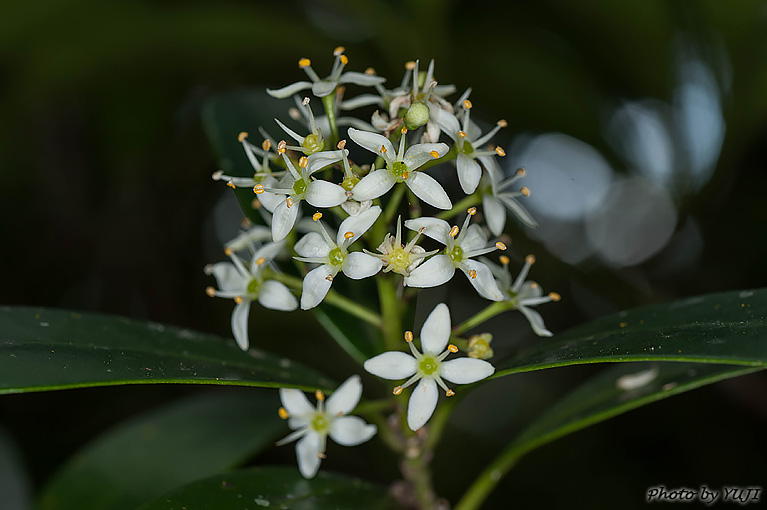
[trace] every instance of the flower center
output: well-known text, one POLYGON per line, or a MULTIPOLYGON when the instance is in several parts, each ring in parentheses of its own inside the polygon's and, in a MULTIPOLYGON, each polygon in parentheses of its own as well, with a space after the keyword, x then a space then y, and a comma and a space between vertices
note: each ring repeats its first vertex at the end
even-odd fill
POLYGON ((402 248, 395 247, 389 252, 388 257, 388 265, 393 267, 393 269, 404 269, 410 265, 410 258, 408 253, 402 248))
POLYGON ((260 288, 260 282, 256 279, 254 278, 249 282, 247 286, 247 290, 248 294, 253 296, 257 296, 260 288))
POLYGON ((448 252, 446 249, 446 254, 450 257, 453 262, 459 262, 464 259, 463 258, 463 252, 462 248, 458 245, 454 245, 454 247, 448 252))
POLYGON ((305 192, 307 188, 307 184, 305 180, 303 179, 299 179, 294 182, 293 187, 293 188, 295 195, 303 195, 305 192))
POLYGON ((324 140, 320 139, 317 134, 310 134, 305 137, 304 142, 300 145, 304 148, 308 150, 308 154, 313 154, 322 150, 324 146, 324 140))
POLYGON ((407 167, 405 163, 401 161, 395 161, 389 168, 390 172, 394 175, 398 182, 402 182, 407 179, 408 175, 408 171, 407 167))
POLYGON ((326 433, 329 427, 329 423, 325 413, 317 413, 312 420, 310 425, 313 430, 320 433, 326 433))
POLYGON ((426 376, 430 376, 437 372, 439 367, 439 362, 433 357, 429 356, 425 356, 420 362, 420 372, 426 376))
POLYGON ((342 187, 347 191, 352 191, 352 190, 356 184, 361 180, 355 176, 345 177, 341 184, 342 187))
POLYGON ((329 252, 328 256, 330 264, 334 266, 341 266, 345 258, 345 255, 341 249, 342 248, 335 248, 329 252))
POLYGON ((464 140, 461 148, 460 151, 461 152, 467 155, 471 155, 474 151, 473 147, 472 146, 469 142, 464 140))

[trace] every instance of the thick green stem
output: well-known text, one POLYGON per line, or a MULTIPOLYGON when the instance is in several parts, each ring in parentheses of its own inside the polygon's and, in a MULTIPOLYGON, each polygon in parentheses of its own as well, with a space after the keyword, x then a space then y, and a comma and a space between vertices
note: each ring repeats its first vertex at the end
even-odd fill
POLYGON ((466 331, 475 327, 483 323, 493 317, 497 315, 513 308, 513 304, 512 301, 499 301, 491 304, 453 329, 452 332, 453 335, 460 335, 466 331))
POLYGON ((446 220, 461 213, 465 213, 467 209, 480 203, 482 199, 480 193, 474 193, 474 194, 467 196, 454 205, 452 209, 440 213, 435 217, 446 220))
POLYGON ((322 97, 322 101, 330 128, 331 134, 330 132, 331 137, 329 141, 331 148, 334 148, 339 139, 339 135, 336 122, 334 103, 335 99, 335 91, 327 96, 322 97))
POLYGON ((476 479, 455 506, 453 510, 475 510, 480 508, 489 494, 528 449, 524 448, 509 448, 493 461, 476 479))
POLYGON ((381 327, 386 347, 390 350, 399 350, 402 344, 402 311, 399 300, 397 296, 394 280, 386 275, 380 275, 377 279, 378 290, 381 313, 383 321, 381 327))

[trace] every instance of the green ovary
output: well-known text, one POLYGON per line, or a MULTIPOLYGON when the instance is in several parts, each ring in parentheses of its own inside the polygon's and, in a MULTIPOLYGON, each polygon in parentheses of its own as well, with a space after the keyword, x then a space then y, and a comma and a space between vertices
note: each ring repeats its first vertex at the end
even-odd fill
POLYGON ((361 180, 355 176, 345 177, 341 184, 342 187, 347 191, 352 191, 352 190, 356 184, 361 180))
POLYGON ((405 163, 401 161, 395 161, 389 168, 390 172, 394 175, 398 182, 403 182, 408 176, 408 171, 407 167, 405 163))
POLYGON ((313 154, 320 151, 324 148, 324 140, 315 134, 311 134, 306 137, 301 145, 303 148, 308 150, 308 154, 313 154))
POLYGON ((323 433, 326 432, 329 426, 329 423, 325 414, 323 413, 317 413, 311 422, 311 426, 314 431, 323 433))
POLYGON ((428 376, 433 374, 438 371, 439 367, 439 362, 436 361, 436 359, 430 356, 425 356, 420 362, 419 368, 421 373, 428 376))
POLYGON ((301 179, 294 181, 293 188, 295 195, 303 195, 305 192, 307 188, 307 184, 305 180, 301 179))
POLYGON ((450 257, 453 262, 459 262, 464 259, 463 258, 463 251, 461 247, 457 245, 455 245, 449 252, 446 250, 446 254, 450 257))
POLYGON ((411 264, 410 258, 408 252, 407 254, 403 248, 394 248, 388 255, 388 265, 393 267, 393 269, 398 270, 404 269, 411 264))
POLYGON ((472 146, 469 142, 465 141, 464 141, 460 151, 461 152, 467 155, 471 155, 474 151, 474 150, 472 146))
POLYGON ((335 248, 329 252, 328 256, 330 264, 334 266, 341 266, 346 256, 340 248, 335 248))
POLYGON ((254 278, 249 283, 247 287, 247 293, 252 296, 254 296, 254 297, 258 295, 261 284, 258 280, 254 278))

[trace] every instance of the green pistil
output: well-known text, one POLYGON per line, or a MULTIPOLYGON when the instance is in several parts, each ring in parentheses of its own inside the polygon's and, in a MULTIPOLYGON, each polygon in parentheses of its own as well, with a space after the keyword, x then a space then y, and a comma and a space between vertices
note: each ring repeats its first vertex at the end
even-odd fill
POLYGON ((352 191, 353 187, 361 180, 357 177, 352 175, 352 176, 347 177, 342 181, 341 186, 347 191, 352 191))
POLYGON ((455 245, 449 253, 446 249, 446 254, 450 257, 453 262, 459 262, 463 260, 463 251, 461 247, 457 245, 455 245))
POLYGON ((327 419, 324 413, 317 413, 311 422, 311 426, 314 431, 322 433, 327 431, 329 424, 327 419))
POLYGON ((294 193, 297 195, 303 195, 305 192, 307 188, 307 184, 305 180, 303 179, 299 179, 294 182, 293 187, 294 193))
POLYGON ((261 285, 259 281, 258 280, 254 278, 249 283, 247 287, 247 291, 249 295, 256 296, 257 296, 261 285))
POLYGON ((343 252, 340 248, 336 248, 331 250, 328 256, 330 264, 337 267, 342 265, 345 258, 345 254, 343 252))
POLYGON ((303 143, 301 145, 303 148, 308 150, 308 155, 316 153, 321 151, 324 147, 324 140, 315 134, 311 134, 306 136, 303 143))
POLYGON ((394 175, 398 182, 403 182, 408 176, 408 171, 407 167, 405 163, 401 161, 395 161, 389 168, 390 172, 394 175))
POLYGON ((420 367, 420 372, 427 376, 432 375, 438 370, 439 364, 436 359, 430 356, 425 356, 420 362, 419 369, 420 367))
POLYGON ((461 147, 460 152, 465 153, 463 154, 469 155, 473 153, 474 152, 474 148, 472 146, 468 141, 464 141, 463 144, 462 149, 461 147))

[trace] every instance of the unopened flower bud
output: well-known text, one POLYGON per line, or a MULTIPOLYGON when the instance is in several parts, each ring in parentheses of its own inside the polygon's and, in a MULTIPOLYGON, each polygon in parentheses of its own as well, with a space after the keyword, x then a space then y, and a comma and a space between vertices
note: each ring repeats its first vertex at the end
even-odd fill
POLYGON ((424 102, 415 102, 409 107, 404 116, 405 125, 408 129, 413 130, 426 124, 429 120, 429 108, 424 102))
POLYGON ((493 349, 489 345, 492 340, 492 334, 488 333, 485 333, 471 336, 468 340, 468 356, 477 359, 489 359, 493 357, 494 353, 493 349))

